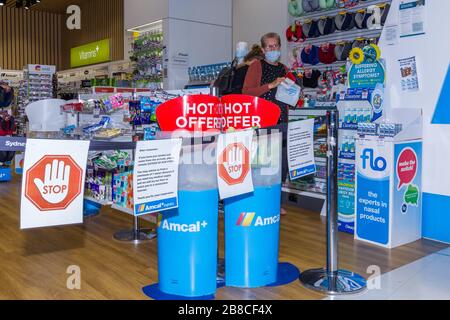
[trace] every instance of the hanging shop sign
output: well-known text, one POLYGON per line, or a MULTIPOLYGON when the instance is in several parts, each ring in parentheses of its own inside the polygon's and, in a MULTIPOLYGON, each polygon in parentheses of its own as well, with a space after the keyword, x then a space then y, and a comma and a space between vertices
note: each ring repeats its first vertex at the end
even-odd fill
POLYGON ((221 199, 225 199, 236 196, 248 193, 253 192, 253 184, 251 170, 251 156, 253 131, 240 131, 238 132, 230 133, 219 136, 217 154, 217 171, 219 192, 221 199))
POLYGON ((29 64, 27 69, 30 74, 52 74, 56 73, 56 66, 50 65, 49 65, 30 64, 29 64))
POLYGON ((184 130, 190 132, 216 132, 227 131, 233 129, 237 130, 253 128, 263 128, 276 125, 280 116, 280 110, 278 106, 266 100, 255 97, 243 95, 231 95, 225 96, 220 99, 216 97, 208 95, 191 95, 173 99, 159 106, 156 111, 157 118, 162 131, 169 131, 184 130))
POLYGON ((76 47, 71 49, 70 57, 71 61, 71 66, 72 68, 101 63, 111 61, 110 43, 110 39, 105 39, 100 41, 90 43, 82 46, 76 47))
POLYGON ((316 168, 314 156, 314 146, 313 142, 314 132, 314 119, 308 119, 308 120, 292 122, 288 124, 288 162, 290 178, 292 181, 315 173, 316 172, 316 168))
POLYGON ((380 51, 377 45, 371 44, 362 49, 358 47, 352 49, 350 56, 350 60, 348 68, 348 88, 357 88, 374 89, 377 84, 385 84, 386 78, 385 63, 383 59, 380 59, 380 51))
POLYGON ((134 200, 134 215, 139 216, 151 213, 160 212, 176 208, 178 207, 178 166, 180 157, 181 145, 181 139, 166 140, 138 141, 136 149, 133 184, 134 200))
POLYGON ((83 219, 83 200, 85 177, 85 171, 89 146, 89 141, 40 140, 27 139, 24 164, 24 181, 22 185, 21 208, 21 229, 82 223, 83 219))

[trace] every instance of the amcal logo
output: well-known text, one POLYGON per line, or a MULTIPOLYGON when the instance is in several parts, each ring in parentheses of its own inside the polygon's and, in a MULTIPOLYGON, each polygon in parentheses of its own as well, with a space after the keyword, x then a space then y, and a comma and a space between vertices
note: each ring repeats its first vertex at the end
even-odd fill
POLYGON ((248 227, 252 226, 252 225, 256 227, 272 225, 277 224, 280 220, 280 215, 278 215, 271 217, 264 218, 260 216, 256 217, 256 221, 255 218, 256 214, 255 212, 251 212, 247 213, 243 212, 244 213, 241 213, 236 224, 237 226, 248 227), (255 221, 254 223, 253 225, 253 221, 255 221))
POLYGON ((162 228, 162 229, 174 232, 191 233, 197 233, 206 228, 208 224, 205 220, 196 222, 191 224, 182 224, 169 222, 167 219, 163 220, 162 219, 161 215, 159 215, 158 220, 158 227, 162 228))

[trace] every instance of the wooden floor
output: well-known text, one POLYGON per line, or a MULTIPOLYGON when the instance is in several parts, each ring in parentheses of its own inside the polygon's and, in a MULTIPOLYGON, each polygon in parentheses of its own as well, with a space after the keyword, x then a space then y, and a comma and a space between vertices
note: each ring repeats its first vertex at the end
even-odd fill
MULTIPOLYGON (((26 231, 19 231, 19 205, 20 181, 16 180, 10 183, 0 185, 0 299, 148 299, 142 294, 141 287, 157 282, 157 246, 156 239, 144 244, 136 245, 118 243, 112 239, 113 232, 131 227, 131 217, 108 208, 102 210, 100 215, 85 221, 84 225, 52 228, 26 231), (70 290, 66 288, 67 275, 66 270, 71 264, 81 267, 81 290, 70 290)), ((292 263, 303 270, 325 266, 325 225, 318 213, 302 212, 289 208, 289 215, 281 217, 280 261, 292 263)), ((350 235, 340 234, 340 267, 368 276, 366 272, 368 265, 380 265, 383 274, 448 246, 424 240, 393 250, 388 250, 354 241, 350 235)), ((297 281, 289 285, 276 288, 247 289, 223 288, 218 290, 216 299, 319 299, 324 297, 305 289, 297 281)))

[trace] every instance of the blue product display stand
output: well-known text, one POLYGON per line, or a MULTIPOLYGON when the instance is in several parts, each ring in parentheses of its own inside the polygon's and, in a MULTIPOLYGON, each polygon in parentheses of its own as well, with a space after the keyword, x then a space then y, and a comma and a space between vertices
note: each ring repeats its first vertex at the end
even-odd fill
POLYGON ((280 221, 281 184, 265 187, 256 187, 253 193, 225 200, 225 259, 226 285, 235 287, 252 288, 266 286, 277 282, 278 266, 278 256, 280 221))
POLYGON ((162 213, 158 222, 157 234, 158 240, 158 272, 159 282, 158 289, 166 295, 196 298, 207 297, 215 294, 216 290, 218 234, 218 193, 217 189, 202 191, 179 191, 179 208, 162 213))
POLYGON ((7 182, 11 181, 12 178, 11 173, 11 168, 7 167, 3 168, 0 168, 0 182, 7 182))

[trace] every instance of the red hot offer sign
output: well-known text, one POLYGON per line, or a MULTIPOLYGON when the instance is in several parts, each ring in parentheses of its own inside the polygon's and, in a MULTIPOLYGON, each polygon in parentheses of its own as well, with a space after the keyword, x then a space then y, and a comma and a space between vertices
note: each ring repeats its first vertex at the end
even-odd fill
POLYGON ((184 130, 190 132, 215 132, 226 131, 231 128, 235 129, 262 128, 276 125, 280 116, 280 110, 278 106, 263 99, 255 97, 243 95, 231 95, 225 96, 220 99, 216 97, 208 95, 191 95, 173 99, 159 106, 156 112, 157 118, 162 131, 169 131, 184 130))
POLYGON ((24 171, 24 179, 22 185, 21 210, 21 229, 81 223, 83 219, 83 200, 85 173, 89 145, 88 141, 39 140, 38 140, 28 138, 25 152, 24 171))

